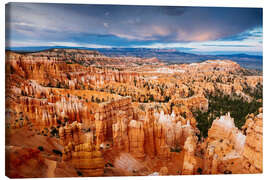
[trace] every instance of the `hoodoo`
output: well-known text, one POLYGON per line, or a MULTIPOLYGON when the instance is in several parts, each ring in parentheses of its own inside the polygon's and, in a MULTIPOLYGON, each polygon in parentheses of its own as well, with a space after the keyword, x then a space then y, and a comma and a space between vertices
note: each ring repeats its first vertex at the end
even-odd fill
POLYGON ((108 57, 96 51, 69 49, 52 49, 43 51, 30 53, 17 53, 10 51, 6 51, 6 153, 7 161, 6 172, 8 177, 61 177, 80 176, 165 175, 217 174, 238 173, 262 173, 262 167, 262 76, 245 75, 248 71, 231 60, 211 60, 199 63, 170 65, 160 61, 156 58, 120 57, 108 57), (235 108, 236 103, 244 109, 235 108))

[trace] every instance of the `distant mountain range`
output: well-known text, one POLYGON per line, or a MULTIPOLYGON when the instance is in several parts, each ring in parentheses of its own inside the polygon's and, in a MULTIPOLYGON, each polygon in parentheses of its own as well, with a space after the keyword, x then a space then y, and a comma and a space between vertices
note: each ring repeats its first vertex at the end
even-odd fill
POLYGON ((76 47, 54 46, 43 46, 41 47, 22 47, 6 48, 9 50, 24 52, 32 52, 44 50, 52 48, 66 48, 83 49, 96 50, 103 54, 107 56, 131 56, 147 58, 153 57, 157 57, 159 60, 164 61, 171 63, 189 63, 200 62, 205 60, 214 59, 229 59, 234 61, 241 65, 242 67, 250 69, 263 70, 263 57, 259 56, 243 54, 220 55, 201 55, 181 52, 177 50, 173 49, 163 49, 141 48, 98 48, 96 49, 92 48, 76 47))

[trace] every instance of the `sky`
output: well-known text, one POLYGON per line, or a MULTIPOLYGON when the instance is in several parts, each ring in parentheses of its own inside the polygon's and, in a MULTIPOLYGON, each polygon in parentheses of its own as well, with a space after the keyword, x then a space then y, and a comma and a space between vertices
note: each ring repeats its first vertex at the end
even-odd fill
POLYGON ((18 47, 60 46, 94 48, 158 48, 175 49, 184 52, 203 54, 227 54, 244 53, 254 55, 262 55, 263 34, 262 25, 262 8, 236 8, 214 7, 191 7, 169 6, 136 6, 102 5, 58 4, 24 3, 9 3, 6 6, 6 48, 18 47))

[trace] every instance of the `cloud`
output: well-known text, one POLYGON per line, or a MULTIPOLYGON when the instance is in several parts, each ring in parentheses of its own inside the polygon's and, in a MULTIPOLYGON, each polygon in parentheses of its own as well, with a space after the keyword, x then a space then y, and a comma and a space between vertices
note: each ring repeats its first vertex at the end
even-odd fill
MULTIPOLYGON (((233 41, 225 40, 218 40, 202 41, 186 42, 164 43, 154 43, 143 45, 136 45, 131 47, 142 48, 173 48, 178 49, 185 52, 192 52, 208 54, 213 54, 224 52, 222 53, 228 52, 232 53, 245 52, 253 53, 262 52, 262 43, 258 40, 262 38, 263 37, 249 36, 250 37, 240 40, 242 41, 238 41, 232 40, 233 41)), ((251 34, 253 32, 261 31, 258 29, 256 30, 250 30, 251 34)))
POLYGON ((207 44, 202 45, 204 46, 217 47, 217 46, 220 47, 254 47, 250 45, 225 45, 219 44, 221 45, 211 44, 213 45, 207 44))
POLYGON ((46 46, 60 46, 73 47, 77 47, 94 48, 113 48, 110 46, 101 45, 95 44, 82 43, 64 42, 44 42, 30 41, 26 42, 16 41, 12 41, 10 42, 6 42, 6 47, 25 47, 46 46))
POLYGON ((105 28, 108 28, 109 26, 109 24, 105 22, 103 24, 105 28))
POLYGON ((180 16, 185 13, 186 9, 186 7, 169 6, 163 6, 165 7, 160 7, 161 11, 163 11, 165 14, 173 16, 180 16))
POLYGON ((262 32, 262 28, 260 27, 258 28, 249 29, 245 31, 235 35, 224 38, 219 39, 221 40, 226 41, 239 41, 252 38, 258 38, 262 39, 263 34, 262 32))
MULTIPOLYGON (((154 39, 164 41, 198 41, 229 37, 242 32, 249 28, 262 24, 262 10, 257 8, 216 8, 194 7, 178 7, 168 6, 164 7, 154 6, 121 6, 115 5, 111 6, 105 5, 48 4, 22 3, 11 3, 7 5, 7 22, 12 24, 14 28, 19 29, 32 27, 32 31, 36 33, 47 34, 48 31, 67 35, 71 32, 75 32, 97 34, 119 34, 123 37, 135 37, 139 40, 150 40, 154 39)), ((22 36, 25 34, 18 32, 22 36)))
POLYGON ((262 8, 256 8, 195 7, 155 6, 131 6, 109 5, 91 5, 69 4, 10 3, 6 5, 6 37, 13 45, 20 42, 22 45, 28 43, 53 44, 53 42, 61 43, 65 44, 70 43, 75 46, 79 45, 109 47, 136 47, 181 48, 196 49, 204 51, 211 49, 226 49, 233 48, 234 42, 237 42, 238 48, 246 48, 251 50, 249 46, 244 47, 245 43, 249 45, 255 46, 257 50, 262 47, 262 8), (215 43, 209 46, 204 46, 201 44, 209 41, 212 42, 216 41, 222 44, 215 43))

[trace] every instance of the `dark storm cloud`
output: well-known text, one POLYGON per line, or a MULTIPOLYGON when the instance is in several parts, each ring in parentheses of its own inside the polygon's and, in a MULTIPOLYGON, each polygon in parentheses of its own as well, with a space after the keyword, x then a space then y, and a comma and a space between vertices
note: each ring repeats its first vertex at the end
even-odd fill
POLYGON ((185 7, 177 7, 169 6, 171 7, 166 6, 164 7, 160 7, 161 11, 162 11, 167 14, 170 15, 175 16, 179 16, 183 14, 184 14, 184 13, 186 9, 185 7))
POLYGON ((178 7, 168 6, 164 7, 154 6, 130 6, 108 5, 48 4, 19 3, 11 3, 6 6, 7 10, 6 19, 7 24, 6 28, 8 38, 15 38, 54 41, 68 41, 95 42, 101 44, 118 44, 123 45, 132 44, 160 42, 188 42, 214 40, 230 38, 232 39, 245 38, 237 36, 250 29, 258 27, 262 27, 262 9, 256 8, 227 8, 185 7, 178 7))
POLYGON ((262 38, 262 29, 260 28, 256 28, 254 29, 253 29, 249 31, 245 31, 241 33, 227 37, 219 39, 221 40, 224 41, 242 41, 247 39, 251 37, 258 38, 262 38))

